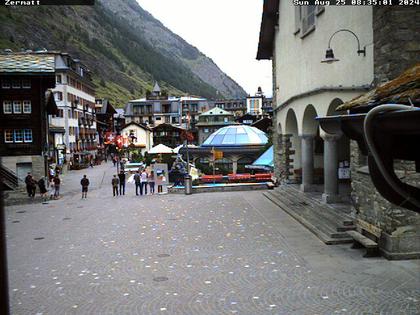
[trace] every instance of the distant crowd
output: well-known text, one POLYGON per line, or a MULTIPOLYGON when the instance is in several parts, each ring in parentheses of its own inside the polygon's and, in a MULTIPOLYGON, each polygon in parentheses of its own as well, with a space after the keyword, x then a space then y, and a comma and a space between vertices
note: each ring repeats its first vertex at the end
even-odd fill
POLYGON ((50 176, 49 185, 47 183, 47 179, 44 177, 42 177, 38 180, 35 179, 31 173, 28 173, 25 179, 26 190, 29 198, 35 198, 36 192, 38 186, 43 203, 47 203, 49 199, 58 199, 60 195, 60 190, 61 180, 59 176, 58 171, 54 176, 50 176))

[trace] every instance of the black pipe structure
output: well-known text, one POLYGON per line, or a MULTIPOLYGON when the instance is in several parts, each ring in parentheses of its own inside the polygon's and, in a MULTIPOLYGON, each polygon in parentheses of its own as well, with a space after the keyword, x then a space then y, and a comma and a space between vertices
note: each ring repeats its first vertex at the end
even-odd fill
POLYGON ((7 256, 6 234, 5 225, 5 216, 3 199, 3 190, 4 186, 3 183, 3 179, 0 175, 0 314, 8 315, 10 314, 9 305, 8 277, 7 256))

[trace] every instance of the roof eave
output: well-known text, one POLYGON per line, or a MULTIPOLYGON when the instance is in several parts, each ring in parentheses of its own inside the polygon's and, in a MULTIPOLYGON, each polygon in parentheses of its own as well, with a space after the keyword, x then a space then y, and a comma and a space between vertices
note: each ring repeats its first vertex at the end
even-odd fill
POLYGON ((264 0, 262 19, 261 23, 258 48, 256 59, 259 60, 268 60, 272 58, 273 54, 274 42, 275 28, 278 23, 279 0, 264 0))

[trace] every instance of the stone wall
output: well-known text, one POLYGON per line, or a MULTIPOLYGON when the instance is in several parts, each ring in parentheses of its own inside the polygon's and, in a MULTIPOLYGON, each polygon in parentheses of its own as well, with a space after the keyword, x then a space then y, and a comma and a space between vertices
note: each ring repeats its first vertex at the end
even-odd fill
POLYGON ((5 167, 12 171, 12 172, 17 173, 17 164, 20 163, 30 163, 32 168, 31 172, 35 179, 37 179, 37 180, 46 175, 45 170, 45 161, 43 156, 5 156, 7 157, 2 157, 1 162, 5 167))
POLYGON ((373 6, 373 17, 374 59, 374 77, 377 84, 383 82, 388 81, 396 77, 409 67, 420 62, 420 6, 407 7, 399 6, 373 6))
MULTIPOLYGON (((382 252, 387 258, 394 259, 420 258, 420 214, 392 204, 385 200, 377 191, 372 183, 366 163, 366 156, 362 155, 355 141, 351 141, 351 150, 352 192, 352 198, 357 218, 374 226, 381 230, 381 234, 379 238, 379 245, 382 252)), ((413 163, 398 161, 395 165, 396 173, 403 181, 413 185, 420 186, 420 174, 415 172, 413 163)))

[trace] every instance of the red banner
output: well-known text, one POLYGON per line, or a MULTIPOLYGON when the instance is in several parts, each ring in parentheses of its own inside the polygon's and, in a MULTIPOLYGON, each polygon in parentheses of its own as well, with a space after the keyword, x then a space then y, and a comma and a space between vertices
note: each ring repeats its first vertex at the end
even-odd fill
POLYGON ((114 144, 115 140, 116 140, 115 138, 115 134, 112 132, 106 132, 105 135, 105 139, 104 144, 114 144))
POLYGON ((122 136, 121 135, 117 135, 115 138, 115 143, 120 150, 123 147, 124 141, 122 136))

